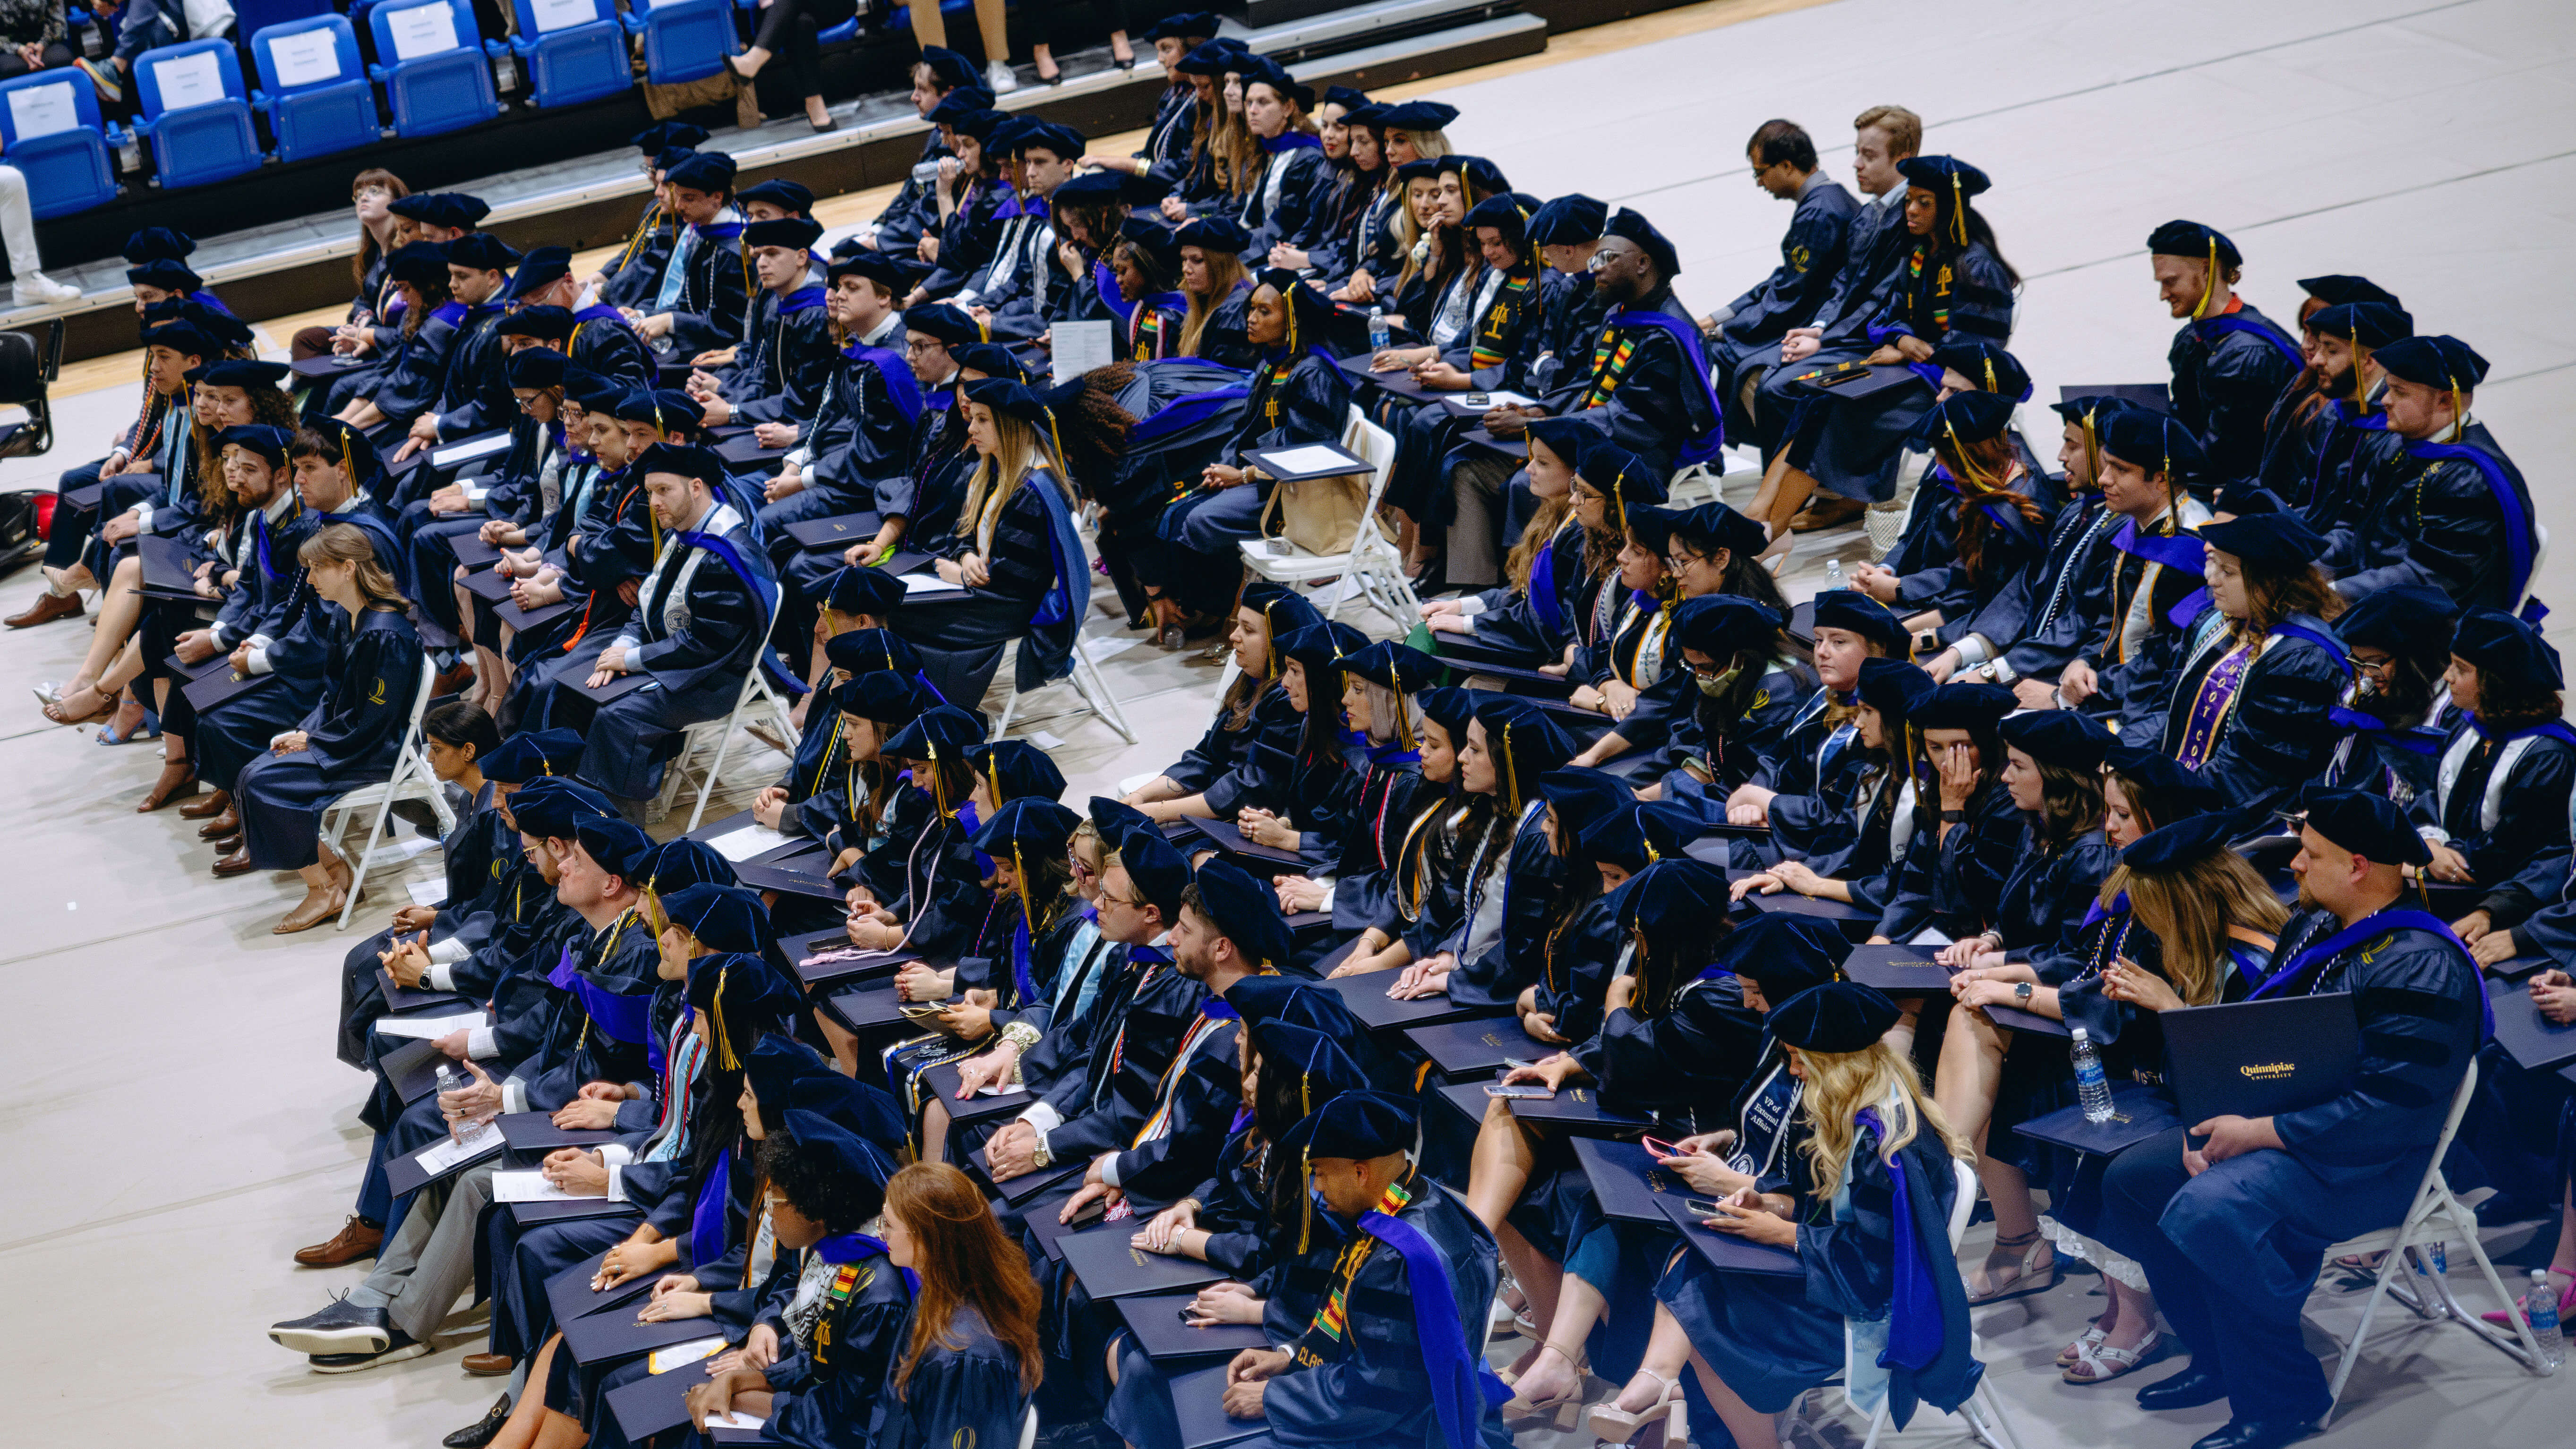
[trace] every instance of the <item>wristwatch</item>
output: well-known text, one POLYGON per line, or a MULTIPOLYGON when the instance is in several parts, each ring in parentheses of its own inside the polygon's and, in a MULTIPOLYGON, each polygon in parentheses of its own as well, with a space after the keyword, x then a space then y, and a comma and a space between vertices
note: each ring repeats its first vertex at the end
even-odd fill
POLYGON ((2035 987, 2033 983, 2026 981, 2016 983, 2014 994, 2016 1005, 2022 1007, 2027 1007, 2033 996, 2035 987))
POLYGON ((1038 1133, 1032 1151, 1032 1164, 1034 1169, 1044 1169, 1052 1164, 1052 1154, 1045 1133, 1038 1133))

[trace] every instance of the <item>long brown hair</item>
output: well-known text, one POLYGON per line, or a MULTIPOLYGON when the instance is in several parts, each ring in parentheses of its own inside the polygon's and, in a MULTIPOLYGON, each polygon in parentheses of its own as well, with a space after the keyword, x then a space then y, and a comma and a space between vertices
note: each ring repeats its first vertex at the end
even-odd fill
POLYGON ((934 1345, 951 1350, 964 1346, 949 1330, 960 1307, 973 1306, 995 1338, 1017 1351, 1023 1392, 1034 1391, 1042 1379, 1044 1362, 1038 1336, 1039 1293, 1024 1256, 1002 1233, 983 1196, 960 1170, 947 1164, 923 1162, 903 1168, 887 1183, 885 1212, 900 1221, 911 1240, 914 1267, 921 1281, 910 1336, 892 1379, 898 1399, 905 1398, 911 1374, 924 1353, 934 1345))
POLYGON ((1183 356, 1198 356, 1202 334, 1217 307, 1231 296, 1237 285, 1245 280, 1247 275, 1238 255, 1218 249, 1202 249, 1209 283, 1205 294, 1184 291, 1188 299, 1178 351, 1183 356))
POLYGON ((2346 603, 2319 569, 2312 564, 2287 571, 2237 558, 2247 605, 2247 615, 2237 628, 2239 640, 2262 639, 2292 614, 2303 613, 2329 622, 2345 611, 2346 603))
POLYGON ((355 584, 365 600, 365 607, 399 610, 407 606, 399 585, 378 560, 369 534, 352 524, 332 523, 319 528, 298 547, 297 562, 308 570, 322 563, 350 563, 355 565, 355 584))
POLYGON ((1966 576, 1974 583, 1985 584, 1983 550, 1998 526, 1981 505, 2000 502, 2018 513, 2024 523, 2036 530, 2045 520, 2037 505, 2022 492, 1986 483, 2003 481, 2018 462, 2008 433, 1993 438, 1974 440, 1946 437, 1934 442, 1935 453, 1961 483, 1963 496, 1958 518, 1956 552, 1966 576))
POLYGON ((2497 736, 2560 719, 2565 711, 2562 692, 2545 688, 2517 690, 2503 675, 2472 665, 2477 671, 2478 707, 2471 712, 2488 734, 2497 736))
MULTIPOLYGON (((388 191, 390 200, 399 200, 411 194, 409 188, 394 174, 382 168, 370 168, 358 174, 350 184, 353 202, 356 193, 371 186, 382 186, 388 191)), ((382 253, 374 232, 362 223, 359 228, 359 248, 352 260, 353 277, 362 292, 367 288, 367 272, 382 253)), ((375 299, 366 298, 371 311, 375 299)))
POLYGON ((2162 973, 2188 1006, 2210 1005, 2218 999, 2229 927, 2242 926, 2275 937, 2287 922, 2289 912, 2247 860, 2230 850, 2219 850, 2189 861, 2169 873, 2138 874, 2125 866, 2115 869, 2102 888, 2109 895, 2125 888, 2136 923, 2151 934, 2159 944, 2162 973))
POLYGON ((2101 776, 2097 771, 2071 771, 2033 758, 2043 783, 2039 833, 2049 853, 2056 853, 2081 834, 2101 828, 2106 815, 2101 776))

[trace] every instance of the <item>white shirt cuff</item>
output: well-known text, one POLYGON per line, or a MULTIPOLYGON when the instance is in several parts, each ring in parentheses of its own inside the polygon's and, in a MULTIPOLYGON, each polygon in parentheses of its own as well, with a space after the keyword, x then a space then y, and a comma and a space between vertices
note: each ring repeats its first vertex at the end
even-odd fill
POLYGON ((137 503, 130 512, 137 520, 139 529, 149 530, 154 510, 150 503, 137 503))
POLYGON ((2418 827, 2419 836, 2430 844, 2448 845, 2452 837, 2444 827, 2427 825, 2418 827))
POLYGON ((245 674, 252 676, 263 675, 272 671, 267 655, 267 645, 255 639, 248 645, 245 660, 245 674))
POLYGON ((228 650, 231 646, 227 638, 227 630, 225 625, 220 619, 209 624, 208 629, 209 638, 219 648, 228 650))
POLYGON ((487 1026, 470 1029, 468 1033, 468 1057, 478 1060, 489 1058, 497 1053, 495 1028, 487 1026))
POLYGON ((1100 1163, 1101 1180, 1108 1186, 1117 1187, 1122 1185, 1119 1180, 1119 1159, 1117 1154, 1113 1153, 1104 1156, 1100 1163))
POLYGON ((437 991, 447 991, 453 989, 452 973, 445 966, 433 963, 424 973, 423 980, 430 989, 437 991))
POLYGON ((514 1114, 529 1111, 525 1083, 514 1077, 502 1083, 504 1112, 514 1114))
POLYGON ((431 944, 426 952, 432 964, 442 965, 455 963, 466 959, 470 952, 458 937, 450 937, 431 944))
POLYGON ((633 1161, 633 1152, 622 1143, 606 1143, 598 1148, 604 1162, 613 1169, 633 1161))
MULTIPOLYGON (((609 1202, 622 1203, 628 1201, 622 1187, 623 1162, 610 1161, 607 1168, 607 1184, 606 1197, 609 1202)), ((624 1149, 613 1145, 604 1145, 600 1150, 604 1155, 613 1151, 622 1153, 624 1149)))
POLYGON ((1337 888, 1337 882, 1327 884, 1322 901, 1316 909, 1328 914, 1334 911, 1337 888))
POLYGON ((1038 1139, 1043 1142, 1048 1134, 1063 1123, 1063 1118, 1051 1103, 1041 1100, 1020 1114, 1019 1120, 1029 1123, 1038 1135, 1038 1139))

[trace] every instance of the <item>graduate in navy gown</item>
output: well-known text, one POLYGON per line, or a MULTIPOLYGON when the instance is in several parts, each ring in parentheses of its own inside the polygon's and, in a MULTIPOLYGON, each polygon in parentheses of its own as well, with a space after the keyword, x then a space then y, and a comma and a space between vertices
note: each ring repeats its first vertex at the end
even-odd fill
POLYGON ((1507 1394, 1480 1359, 1479 1315, 1488 1311, 1496 1285, 1494 1238, 1452 1195, 1410 1161, 1418 1127, 1413 1103, 1387 1092, 1343 1093, 1292 1129, 1275 1150, 1294 1155, 1322 1208, 1306 1210, 1328 1228, 1299 1236, 1333 1262, 1322 1299, 1305 1323, 1283 1323, 1283 1347, 1246 1350, 1228 1365, 1221 1407, 1232 1420, 1265 1421, 1274 1442, 1296 1446, 1365 1444, 1413 1449, 1505 1449, 1511 1437, 1491 1411, 1507 1394), (1337 1252, 1327 1231, 1342 1238, 1337 1252))
POLYGON ((1408 999, 1445 992, 1458 1003, 1507 1008, 1537 979, 1549 899, 1562 867, 1548 840, 1540 777, 1569 763, 1574 743, 1542 710, 1517 696, 1478 694, 1458 759, 1459 787, 1472 814, 1459 832, 1456 912, 1442 914, 1442 933, 1412 942, 1411 962, 1388 988, 1390 995, 1408 999))
POLYGON ((2404 441, 2401 448, 2374 458, 2356 558, 2335 584, 2348 601, 2395 582, 2427 582, 2443 588, 2462 608, 2475 605, 2520 612, 2532 584, 2538 549, 2531 494, 2518 468, 2472 411, 2475 387, 2487 376, 2488 361, 2453 336, 2415 336, 2393 342, 2375 352, 2373 360, 2387 380, 2384 398, 2387 431, 2404 441))
POLYGON ((2209 463, 2200 483, 2205 495, 2226 484, 2255 478, 2262 465, 2265 422, 2275 403, 2306 365, 2298 343, 2232 289, 2241 275, 2242 255, 2228 237, 2200 223, 2177 219, 2157 227, 2146 240, 2159 293, 2173 316, 2187 320, 2169 348, 2173 412, 2195 434, 2209 463))
POLYGON ((2347 791, 2311 791, 2295 869, 2314 908, 2291 919, 2256 998, 2348 991, 2359 1015, 2360 1058, 2350 1083, 2328 1100, 2300 1111, 2255 1119, 2229 1115, 2179 1126, 2124 1151, 2106 1174, 2103 1240, 2142 1263, 2162 1313, 2192 1352, 2188 1368, 2141 1391, 2140 1405, 2154 1412, 2228 1401, 2229 1423, 2203 1442, 2215 1449, 2273 1449, 2307 1436, 2330 1403, 2325 1375, 2302 1340, 2301 1317, 2327 1244, 2399 1221, 2414 1197, 2458 1085, 2485 1033, 2482 982, 2468 952, 2437 919, 2403 908, 2405 867, 2427 864, 2430 852, 2393 803, 2347 791))
POLYGON ((2461 714, 2450 697, 2446 681, 2458 611, 2446 594, 2430 584, 2406 584, 2379 590, 2337 617, 2333 630, 2354 663, 2353 683, 2332 718, 2347 731, 2319 778, 2323 785, 2382 793, 2404 807, 2437 788, 2437 768, 2461 714))
POLYGON ((1856 836, 1852 807, 1869 761, 1857 738, 1858 684, 1866 659, 1908 659, 1912 641, 1902 622, 1883 605, 1854 589, 1833 589, 1817 594, 1812 613, 1813 658, 1820 687, 1794 711, 1761 769, 1725 797, 1727 823, 1770 826, 1772 849, 1784 858, 1808 859, 1845 850, 1856 836))
POLYGON ((1896 1004, 1866 985, 1829 981, 1773 1005, 1764 1023, 1789 1050, 1790 1071, 1805 1085, 1795 1110, 1808 1126, 1805 1158, 1717 1203, 1718 1213, 1690 1232, 1719 1232, 1795 1254, 1795 1276, 1720 1271, 1688 1244, 1676 1253, 1655 1291, 1660 1307, 1687 1335, 1699 1384, 1740 1449, 1775 1449, 1774 1415, 1839 1371, 1854 1405, 1867 1412, 1885 1406, 1890 1424, 1902 1429, 1920 1404, 1955 1412, 1979 1386, 1983 1367, 1970 1355, 1967 1307, 1950 1255, 1947 1223, 1969 1152, 1921 1088, 1910 1063, 1883 1039, 1900 1018, 1896 1004))
POLYGON ((898 1172, 887 1186, 885 1228, 888 1261, 920 1278, 913 1318, 886 1388, 876 1395, 864 1442, 872 1449, 951 1449, 959 1444, 1005 1445, 1017 1442, 1043 1368, 1036 1327, 1038 1296, 1022 1255, 1004 1238, 980 1192, 961 1171, 943 1164, 917 1163, 898 1172))
POLYGON ((1228 637, 1238 675, 1219 698, 1217 713, 1198 743, 1154 778, 1124 798, 1158 822, 1187 817, 1230 818, 1241 808, 1260 778, 1254 760, 1259 746, 1292 751, 1304 717, 1291 703, 1282 682, 1287 664, 1278 642, 1323 620, 1314 607, 1290 587, 1257 579, 1246 583, 1232 609, 1228 637))
MULTIPOLYGON (((2415 797, 2410 812, 2434 857, 2426 872, 2434 881, 2476 885, 2491 896, 2510 889, 2517 898, 2542 899, 2568 876, 2569 795, 2576 784, 2576 735, 2563 720, 2563 675, 2557 651, 2531 623, 2497 610, 2473 606, 2459 620, 2446 681, 2452 701, 2464 714, 2440 756, 2433 790, 2415 797)), ((2472 914, 2457 924, 2467 934, 2486 925, 2472 914)))
POLYGON ((2267 511, 2203 526, 2209 608, 2195 624, 2174 675, 2163 733, 2163 749, 2201 772, 2220 792, 2246 834, 2258 832, 2278 808, 2326 766, 2340 734, 2329 713, 2350 679, 2350 665, 2327 623, 2344 605, 2313 563, 2325 543, 2294 515, 2267 511))
POLYGON ((242 819, 244 869, 303 871, 308 896, 274 928, 280 934, 302 931, 338 913, 346 903, 352 871, 317 838, 321 814, 331 801, 364 784, 390 777, 422 685, 422 648, 390 575, 377 563, 374 543, 365 531, 348 524, 332 524, 314 533, 297 551, 308 589, 339 609, 321 672, 324 695, 300 727, 272 739, 269 750, 243 766, 232 788, 242 819))
POLYGON ((1933 757, 1911 715, 1940 689, 1920 667, 1898 657, 1862 659, 1848 747, 1858 769, 1852 795, 1837 825, 1846 842, 1834 848, 1809 852, 1803 859, 1787 854, 1763 870, 1737 879, 1730 888, 1734 898, 1792 890, 1804 896, 1842 901, 1868 912, 1884 913, 1902 872, 1915 849, 1939 850, 1949 834, 1938 821, 1940 784, 1933 757))

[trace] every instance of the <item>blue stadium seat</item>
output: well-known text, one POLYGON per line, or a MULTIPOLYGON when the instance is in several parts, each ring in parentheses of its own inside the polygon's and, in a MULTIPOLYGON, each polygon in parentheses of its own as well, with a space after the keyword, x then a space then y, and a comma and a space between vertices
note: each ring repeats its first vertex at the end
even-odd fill
MULTIPOLYGON (((569 105, 619 94, 632 88, 633 80, 626 33, 619 22, 613 0, 514 0, 517 34, 507 42, 507 50, 519 56, 529 75, 531 101, 540 108, 569 105)), ((499 54, 501 45, 487 42, 487 48, 499 54)))
POLYGON ((102 132, 95 91, 77 71, 68 67, 37 71, 0 83, 0 150, 5 150, 6 162, 26 176, 33 218, 41 220, 88 210, 115 198, 119 191, 110 161, 110 141, 102 132))
POLYGON ((235 16, 235 36, 254 37, 268 28, 335 14, 331 0, 230 0, 235 16))
POLYGON ((273 26, 253 34, 250 43, 261 88, 253 93, 253 105, 265 115, 281 162, 289 163, 351 149, 382 140, 383 130, 372 87, 363 70, 353 29, 345 18, 335 14, 273 26))
POLYGON ((657 84, 674 84, 708 77, 721 71, 723 57, 740 51, 726 0, 632 0, 633 7, 622 16, 627 29, 643 38, 648 80, 657 84))
POLYGON ((438 134, 485 122, 500 114, 489 64, 467 0, 382 0, 368 9, 367 20, 379 61, 368 73, 384 87, 396 130, 404 138, 438 134))
POLYGON ((136 59, 133 75, 143 114, 132 129, 150 142, 162 185, 173 188, 211 184, 257 170, 263 160, 232 42, 210 38, 147 51, 136 59))

